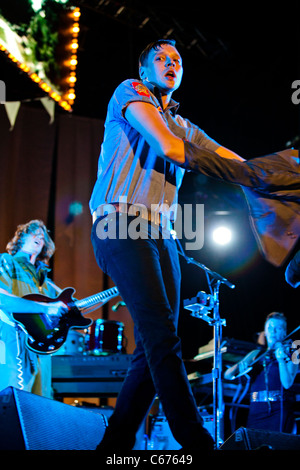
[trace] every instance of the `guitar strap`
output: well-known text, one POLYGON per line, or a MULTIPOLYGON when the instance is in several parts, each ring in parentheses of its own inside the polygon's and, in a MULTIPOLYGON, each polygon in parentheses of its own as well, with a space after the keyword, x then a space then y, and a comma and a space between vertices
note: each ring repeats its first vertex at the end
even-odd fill
POLYGON ((48 278, 47 279, 47 283, 52 286, 59 295, 63 290, 61 289, 53 282, 48 278))
POLYGON ((17 375, 18 387, 22 390, 24 389, 23 378, 23 361, 21 356, 20 337, 20 329, 18 326, 15 328, 16 336, 17 354, 16 357, 17 371, 17 375))

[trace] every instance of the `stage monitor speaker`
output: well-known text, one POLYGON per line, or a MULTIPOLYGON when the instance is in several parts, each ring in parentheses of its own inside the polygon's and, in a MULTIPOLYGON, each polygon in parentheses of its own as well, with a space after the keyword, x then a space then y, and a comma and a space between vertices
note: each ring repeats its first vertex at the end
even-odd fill
POLYGON ((89 411, 36 395, 12 387, 8 387, 0 392, 0 450, 94 450, 103 437, 107 422, 107 418, 102 414, 89 411))
POLYGON ((300 436, 296 435, 262 430, 250 429, 241 427, 234 433, 220 446, 220 450, 260 450, 264 449, 277 450, 300 450, 300 436))

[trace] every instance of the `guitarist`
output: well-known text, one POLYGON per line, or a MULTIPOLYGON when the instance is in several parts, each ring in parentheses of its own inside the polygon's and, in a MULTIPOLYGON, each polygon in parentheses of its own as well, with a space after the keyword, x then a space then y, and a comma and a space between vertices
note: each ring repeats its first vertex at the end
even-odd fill
POLYGON ((31 220, 30 222, 18 226, 14 236, 7 246, 7 253, 0 254, 0 391, 10 386, 51 398, 51 357, 38 355, 29 350, 25 346, 26 335, 19 325, 13 319, 12 312, 24 314, 43 313, 52 316, 60 315, 66 307, 63 302, 40 303, 21 298, 26 294, 39 293, 55 298, 60 290, 47 276, 50 270, 48 263, 55 250, 55 246, 44 223, 39 220, 31 220))

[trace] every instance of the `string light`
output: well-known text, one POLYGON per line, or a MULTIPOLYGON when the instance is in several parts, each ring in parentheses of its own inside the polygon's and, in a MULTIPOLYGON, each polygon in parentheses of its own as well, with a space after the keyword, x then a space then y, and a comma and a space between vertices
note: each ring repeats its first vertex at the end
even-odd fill
POLYGON ((10 60, 17 65, 19 69, 28 74, 31 80, 37 84, 44 91, 60 106, 64 109, 70 112, 76 97, 74 87, 77 80, 76 73, 76 68, 78 63, 77 54, 79 45, 78 42, 78 36, 80 31, 79 20, 81 13, 79 7, 75 7, 68 13, 72 23, 67 32, 70 37, 69 41, 66 45, 66 50, 70 52, 70 57, 64 62, 64 66, 70 71, 64 83, 68 85, 66 90, 61 94, 52 86, 35 72, 31 70, 27 64, 17 59, 6 47, 0 37, 0 49, 8 58, 10 60))
POLYGON ((67 47, 70 52, 70 55, 66 62, 69 69, 69 74, 66 81, 69 87, 63 96, 64 102, 67 102, 70 106, 73 104, 76 97, 75 93, 74 86, 77 80, 76 73, 76 69, 78 62, 77 54, 79 46, 78 41, 78 36, 80 31, 79 20, 81 12, 79 7, 75 7, 70 13, 72 24, 70 31, 71 35, 71 39, 67 47))
POLYGON ((81 8, 77 7, 73 10, 73 16, 77 21, 81 15, 80 9, 81 8))

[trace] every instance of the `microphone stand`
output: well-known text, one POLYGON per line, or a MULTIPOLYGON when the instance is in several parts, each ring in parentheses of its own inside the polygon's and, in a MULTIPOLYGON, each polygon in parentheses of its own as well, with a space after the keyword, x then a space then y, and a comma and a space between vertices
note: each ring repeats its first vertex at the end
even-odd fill
POLYGON ((223 441, 223 427, 224 407, 222 381, 221 379, 222 371, 222 355, 221 351, 222 337, 222 326, 226 326, 226 320, 220 318, 219 307, 219 293, 220 285, 224 284, 232 289, 236 286, 230 282, 219 274, 211 270, 207 267, 192 258, 188 257, 184 252, 179 240, 176 237, 176 241, 178 246, 178 253, 183 256, 188 264, 193 264, 197 266, 205 272, 212 297, 212 301, 209 306, 205 306, 194 303, 194 305, 186 303, 185 308, 192 311, 194 316, 208 322, 209 324, 213 326, 214 336, 214 357, 212 374, 213 384, 213 407, 214 429, 214 435, 215 447, 217 450, 223 441), (209 309, 212 309, 213 313, 213 318, 206 314, 209 309))

